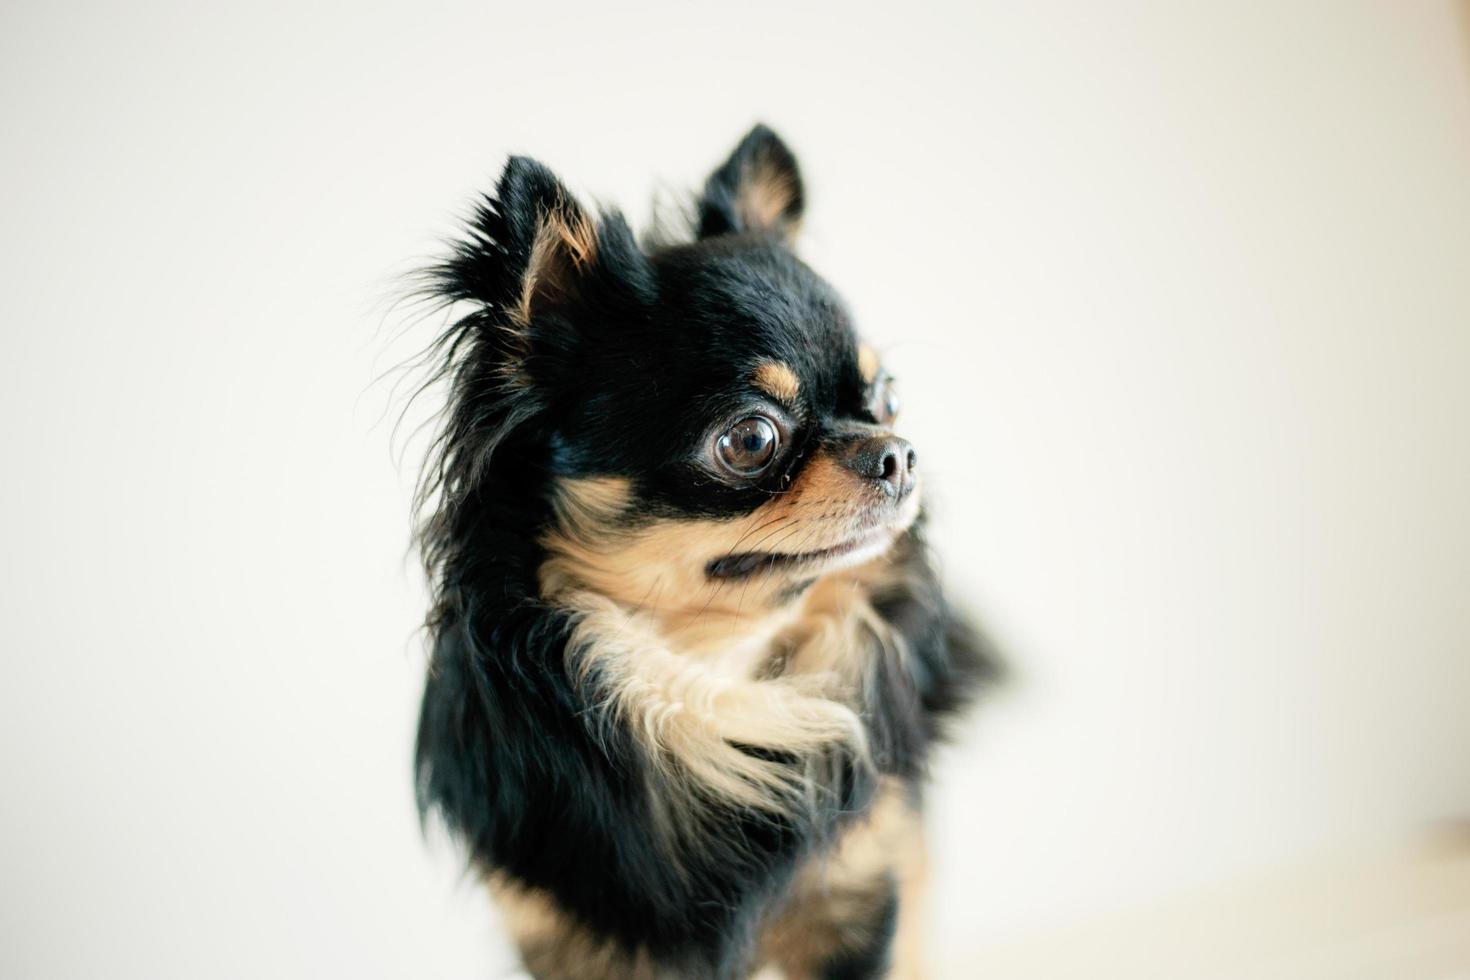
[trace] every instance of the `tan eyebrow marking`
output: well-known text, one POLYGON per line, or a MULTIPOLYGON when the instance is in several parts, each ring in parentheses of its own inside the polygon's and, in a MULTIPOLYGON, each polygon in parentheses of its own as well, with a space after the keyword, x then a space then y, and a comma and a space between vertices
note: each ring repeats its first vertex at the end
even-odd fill
POLYGON ((860 344, 858 352, 858 362, 859 370, 865 382, 871 384, 876 378, 880 369, 880 363, 878 355, 872 348, 865 344, 860 344))
POLYGON ((796 374, 787 364, 776 361, 767 361, 760 364, 752 374, 752 383, 786 405, 794 405, 800 390, 800 381, 796 374))

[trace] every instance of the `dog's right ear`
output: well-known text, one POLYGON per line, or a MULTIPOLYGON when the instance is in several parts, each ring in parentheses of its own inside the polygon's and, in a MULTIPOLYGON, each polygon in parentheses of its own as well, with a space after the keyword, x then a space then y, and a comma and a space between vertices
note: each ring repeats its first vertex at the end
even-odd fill
POLYGON ((500 319, 523 327, 529 325, 540 310, 575 297, 579 279, 597 262, 598 232, 594 219, 546 167, 529 157, 510 157, 498 181, 494 195, 481 201, 476 207, 465 238, 454 245, 450 258, 434 270, 435 288, 445 299, 476 301, 500 319))

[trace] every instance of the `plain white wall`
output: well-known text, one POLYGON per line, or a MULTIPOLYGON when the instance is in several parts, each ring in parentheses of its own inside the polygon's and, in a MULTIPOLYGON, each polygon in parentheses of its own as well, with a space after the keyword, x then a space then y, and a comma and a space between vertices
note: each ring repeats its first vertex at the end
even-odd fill
POLYGON ((390 310, 402 274, 428 254, 511 151, 532 153, 641 224, 653 193, 692 187, 756 118, 775 124, 802 154, 811 191, 804 253, 837 284, 902 377, 908 426, 929 472, 944 568, 1011 657, 1019 678, 946 757, 935 794, 937 944, 947 954, 1353 842, 1392 836, 1470 812, 1470 446, 1470 75, 1466 10, 1436 3, 729 5, 503 4, 59 5, 28 2, 0 13, 0 159, 5 558, 0 586, 0 975, 19 977, 473 977, 508 962, 486 904, 446 847, 422 844, 412 810, 408 753, 420 681, 423 592, 406 551, 410 467, 393 463, 388 369, 433 331, 390 310))

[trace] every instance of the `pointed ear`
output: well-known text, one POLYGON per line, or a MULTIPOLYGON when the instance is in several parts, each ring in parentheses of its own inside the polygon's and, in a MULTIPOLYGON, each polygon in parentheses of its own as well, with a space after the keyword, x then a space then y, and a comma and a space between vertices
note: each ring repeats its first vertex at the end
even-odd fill
POLYGON ((727 161, 710 176, 698 205, 698 237, 702 239, 723 234, 753 232, 775 232, 789 239, 795 235, 804 207, 804 192, 795 156, 773 131, 764 125, 757 125, 742 140, 727 161))
POLYGON ((526 157, 511 157, 497 185, 497 198, 507 226, 507 237, 514 262, 521 263, 520 282, 508 310, 511 317, 526 325, 542 307, 567 300, 576 295, 578 280, 595 263, 598 243, 596 226, 591 216, 545 166, 526 157))
POLYGON ((579 279, 597 259, 598 233, 593 218, 545 166, 528 157, 510 157, 498 181, 494 195, 485 199, 475 210, 466 238, 457 244, 448 260, 433 270, 436 291, 449 298, 472 300, 524 327, 541 308, 575 297, 579 279))

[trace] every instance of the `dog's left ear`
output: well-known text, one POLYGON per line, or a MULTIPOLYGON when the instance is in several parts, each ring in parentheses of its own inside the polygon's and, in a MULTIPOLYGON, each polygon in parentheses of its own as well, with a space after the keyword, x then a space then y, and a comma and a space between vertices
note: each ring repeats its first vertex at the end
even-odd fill
POLYGON ((769 127, 757 124, 742 140, 727 161, 710 176, 698 204, 698 237, 702 239, 724 234, 773 232, 789 240, 795 236, 804 208, 803 186, 795 155, 769 127))

